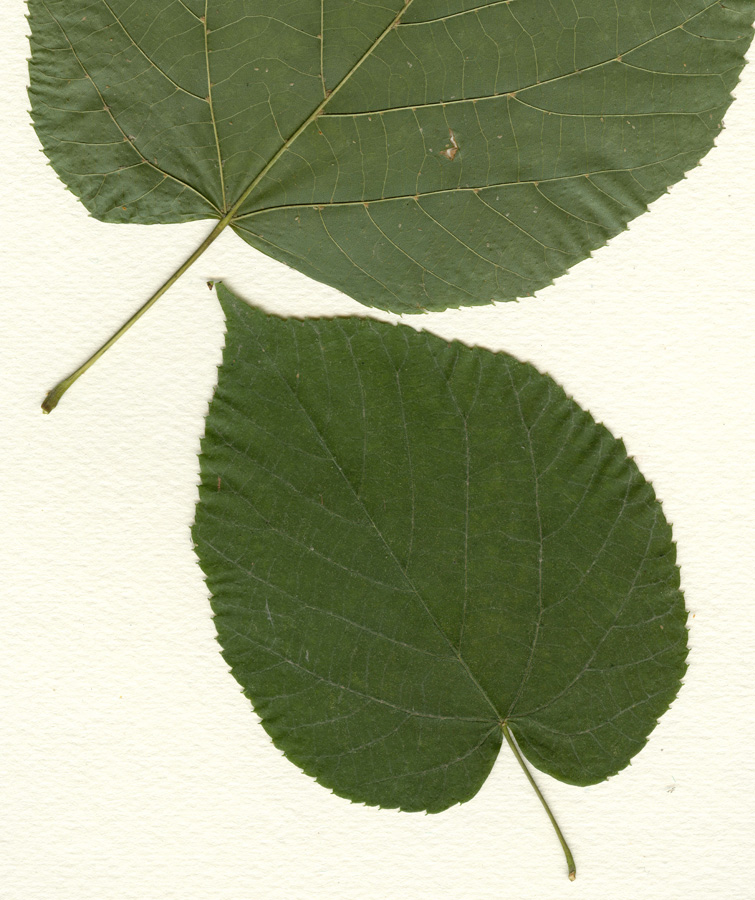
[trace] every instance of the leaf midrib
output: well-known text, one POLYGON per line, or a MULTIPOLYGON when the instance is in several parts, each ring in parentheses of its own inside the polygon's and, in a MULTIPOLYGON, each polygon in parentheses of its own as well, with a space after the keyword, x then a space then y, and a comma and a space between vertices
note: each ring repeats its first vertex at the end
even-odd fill
MULTIPOLYGON (((368 58, 396 25, 412 4, 414 0, 405 0, 404 5, 391 22, 347 73, 330 93, 326 95, 320 103, 282 145, 250 183, 222 220, 226 225, 233 221, 235 215, 249 196, 282 156, 297 139, 322 112, 326 106, 368 58)), ((320 45, 324 44, 324 34, 320 45)))

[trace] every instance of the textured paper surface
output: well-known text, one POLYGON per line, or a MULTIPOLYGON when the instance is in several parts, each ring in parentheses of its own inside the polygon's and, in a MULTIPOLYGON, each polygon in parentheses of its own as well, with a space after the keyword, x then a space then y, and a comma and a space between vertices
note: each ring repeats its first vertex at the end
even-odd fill
POLYGON ((281 757, 259 725, 217 651, 207 595, 188 537, 197 491, 197 449, 224 337, 220 309, 205 280, 221 277, 244 298, 269 310, 300 315, 369 314, 356 303, 251 251, 229 232, 140 323, 81 380, 49 418, 38 409, 47 389, 91 353, 198 244, 210 226, 109 226, 91 220, 46 165, 26 114, 26 23, 20 2, 5 17, 0 135, 4 152, 0 429, 0 570, 3 576, 0 670, 0 896, 5 900, 185 900, 225 898, 482 898, 618 900, 752 896, 755 877, 753 605, 755 322, 755 67, 747 68, 716 150, 628 231, 533 300, 407 319, 412 326, 517 354, 556 377, 579 402, 623 439, 656 489, 675 530, 691 625, 690 669, 679 697, 632 766, 603 785, 582 789, 538 778, 576 854, 578 881, 568 883, 561 851, 539 804, 505 747, 478 797, 437 817, 362 808, 330 795, 281 757))

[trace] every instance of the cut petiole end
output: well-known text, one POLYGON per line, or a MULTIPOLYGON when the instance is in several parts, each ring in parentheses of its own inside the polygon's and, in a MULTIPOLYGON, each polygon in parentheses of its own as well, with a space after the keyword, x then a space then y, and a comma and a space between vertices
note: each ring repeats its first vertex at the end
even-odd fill
POLYGON ((147 312, 164 293, 169 289, 208 248, 217 238, 227 226, 241 201, 233 209, 221 219, 195 251, 133 315, 81 366, 73 373, 63 380, 48 393, 42 404, 43 413, 49 413, 56 407, 63 396, 78 378, 82 375, 147 312))
POLYGON ((505 721, 501 723, 502 730, 508 744, 534 790, 545 810, 555 831, 565 856, 568 868, 568 877, 570 881, 574 881, 576 877, 576 865, 570 849, 554 816, 528 768, 511 732, 505 721))
POLYGON ((58 386, 50 391, 45 398, 41 405, 42 413, 49 414, 56 407, 63 393, 60 389, 60 386, 58 386))
POLYGON ((48 414, 54 410, 63 396, 75 379, 70 377, 63 380, 50 391, 46 396, 41 406, 43 413, 48 414))

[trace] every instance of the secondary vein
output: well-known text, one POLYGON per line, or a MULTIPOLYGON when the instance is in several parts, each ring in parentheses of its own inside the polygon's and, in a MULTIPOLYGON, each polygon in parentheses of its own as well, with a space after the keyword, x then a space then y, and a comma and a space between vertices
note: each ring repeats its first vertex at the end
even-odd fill
POLYGON ((221 212, 214 203, 199 190, 184 180, 162 169, 143 155, 136 145, 134 140, 123 129, 105 100, 103 93, 89 73, 83 63, 67 33, 57 18, 52 12, 46 2, 41 0, 49 16, 55 22, 69 47, 71 52, 81 69, 92 85, 103 105, 103 109, 108 115, 124 139, 138 156, 142 163, 193 192, 208 204, 220 214, 221 212))
POLYGON ((223 212, 225 213, 227 209, 227 203, 224 176, 223 163, 215 114, 213 105, 208 40, 208 28, 207 21, 209 0, 205 0, 205 13, 201 20, 203 28, 208 91, 207 100, 209 106, 215 141, 218 160, 218 165, 222 199, 223 212))

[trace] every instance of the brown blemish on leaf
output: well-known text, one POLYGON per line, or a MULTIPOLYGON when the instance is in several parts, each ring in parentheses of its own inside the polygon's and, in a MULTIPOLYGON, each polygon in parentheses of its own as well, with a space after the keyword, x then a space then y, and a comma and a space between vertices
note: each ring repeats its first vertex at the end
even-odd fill
POLYGON ((457 142, 453 131, 449 127, 449 133, 451 145, 440 154, 448 159, 448 160, 453 161, 459 149, 459 146, 457 142))

